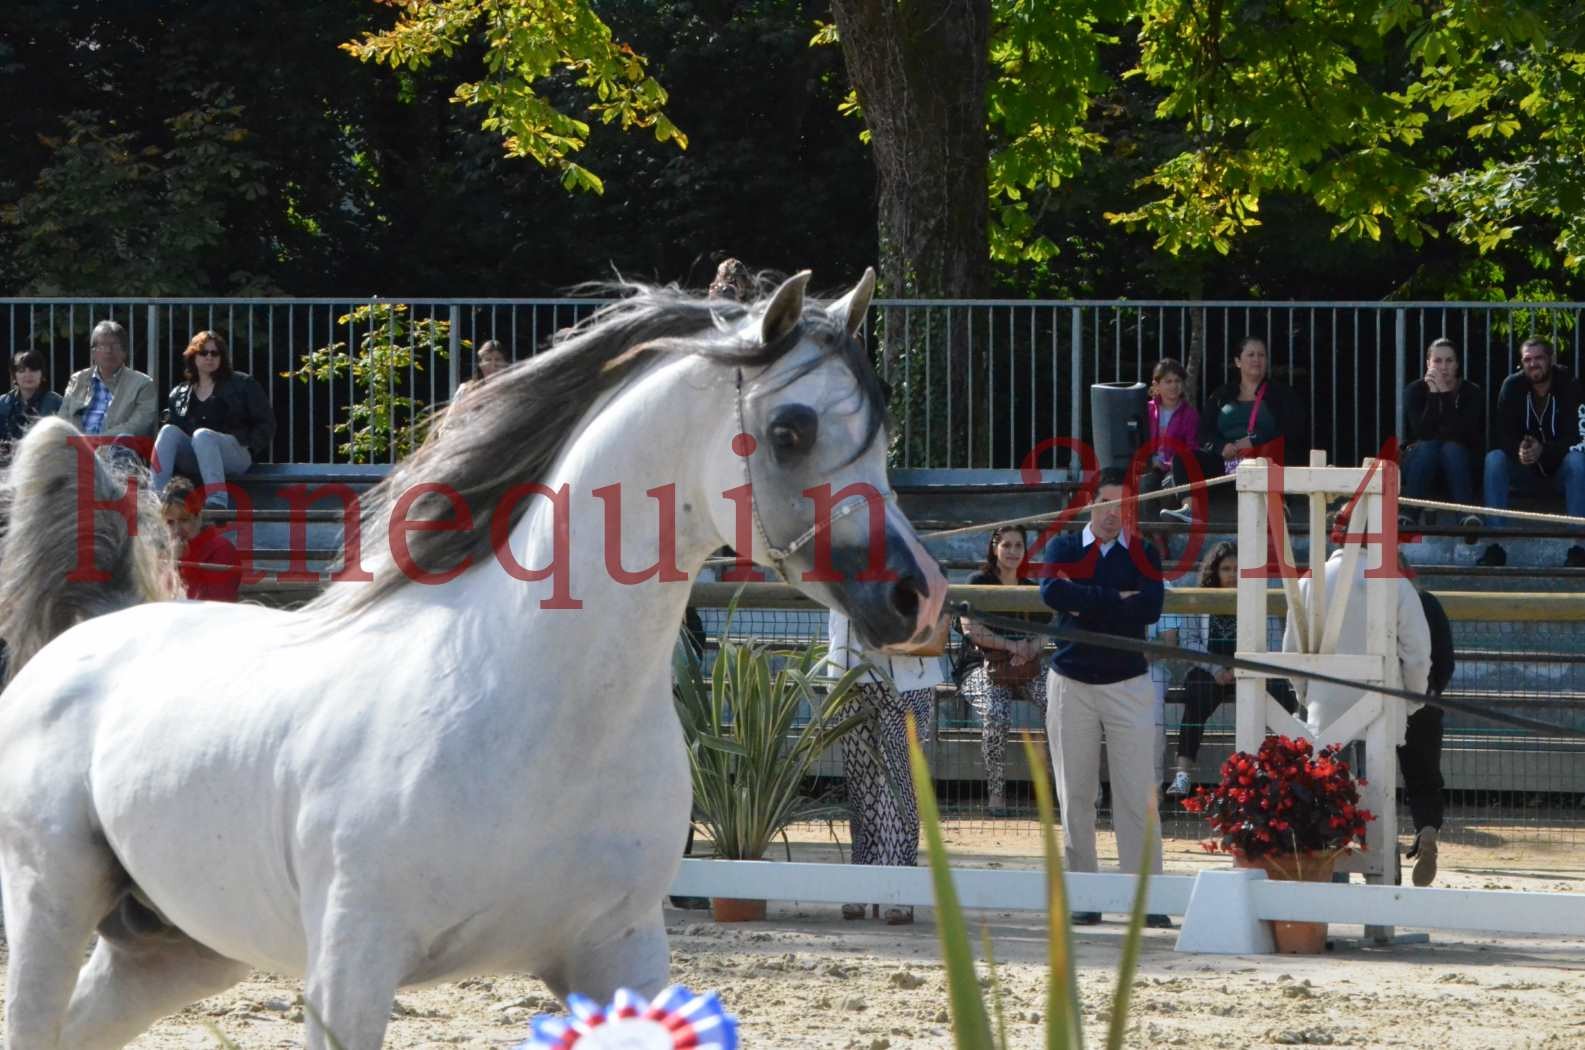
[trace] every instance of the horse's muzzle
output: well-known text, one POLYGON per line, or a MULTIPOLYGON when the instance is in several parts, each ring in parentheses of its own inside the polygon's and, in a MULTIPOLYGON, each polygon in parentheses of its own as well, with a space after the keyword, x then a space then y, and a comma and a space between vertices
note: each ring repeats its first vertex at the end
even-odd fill
POLYGON ((839 548, 833 551, 833 564, 843 578, 836 586, 851 622, 870 649, 890 649, 923 639, 933 630, 943 610, 948 584, 937 563, 911 533, 905 534, 889 527, 885 534, 884 573, 875 573, 869 551, 863 547, 839 548))

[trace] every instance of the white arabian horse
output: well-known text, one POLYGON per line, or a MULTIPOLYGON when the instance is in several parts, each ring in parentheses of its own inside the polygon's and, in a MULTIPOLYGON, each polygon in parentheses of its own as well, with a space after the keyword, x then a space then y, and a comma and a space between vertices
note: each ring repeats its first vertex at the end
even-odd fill
POLYGON ((449 422, 364 501, 363 532, 372 582, 341 582, 300 612, 182 601, 144 602, 158 578, 114 511, 95 511, 96 539, 115 576, 109 584, 50 584, 72 566, 57 533, 71 532, 69 424, 46 420, 24 438, 10 482, 13 518, 0 572, 0 635, 11 640, 15 676, 0 700, 0 882, 10 951, 5 1026, 9 1050, 120 1048, 159 1017, 234 984, 254 966, 306 978, 307 1047, 379 1047, 397 988, 481 971, 534 971, 556 991, 603 997, 624 984, 653 994, 669 970, 660 902, 678 868, 690 810, 690 779, 668 674, 691 584, 669 572, 638 584, 621 576, 668 559, 660 510, 673 506, 676 565, 691 576, 722 544, 736 544, 854 622, 877 648, 921 637, 942 610, 946 580, 888 497, 882 389, 855 337, 874 286, 870 273, 839 303, 806 306, 802 273, 759 306, 703 301, 673 290, 634 287, 544 354, 502 373, 458 403, 449 422), (870 485, 882 498, 847 497, 826 517, 806 492, 824 483, 870 485), (805 582, 827 537, 835 573, 805 582), (52 530, 38 524, 51 499, 69 506, 52 530), (95 601, 129 606, 46 636, 96 610, 95 601), (888 573, 865 572, 877 533, 888 573), (884 517, 872 534, 865 507, 884 517))

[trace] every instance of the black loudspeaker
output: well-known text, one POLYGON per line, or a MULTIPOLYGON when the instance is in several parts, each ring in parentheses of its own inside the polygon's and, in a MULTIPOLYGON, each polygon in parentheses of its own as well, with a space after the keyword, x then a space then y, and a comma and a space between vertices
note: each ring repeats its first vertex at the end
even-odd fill
POLYGON ((1098 463, 1101 468, 1111 467, 1128 468, 1136 451, 1148 440, 1148 392, 1145 383, 1097 383, 1091 385, 1092 442, 1098 463))

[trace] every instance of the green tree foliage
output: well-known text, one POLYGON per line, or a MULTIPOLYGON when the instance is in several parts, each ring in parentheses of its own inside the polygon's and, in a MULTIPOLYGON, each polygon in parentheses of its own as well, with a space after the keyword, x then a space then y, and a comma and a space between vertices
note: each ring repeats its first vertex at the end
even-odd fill
MULTIPOLYGON (((62 294, 87 289, 106 295, 170 295, 198 289, 212 261, 223 253, 227 239, 226 216, 231 200, 252 201, 264 196, 263 165, 252 155, 237 107, 222 90, 201 90, 194 106, 162 121, 162 145, 134 131, 121 131, 96 111, 64 114, 64 134, 42 140, 51 153, 32 189, 0 216, 19 230, 14 249, 16 262, 29 277, 23 289, 35 294, 62 294)), ((255 284, 254 275, 233 271, 227 285, 245 288, 255 284)))
POLYGON ((485 77, 457 85, 452 101, 485 108, 484 129, 501 134, 508 156, 526 157, 559 171, 565 188, 604 192, 600 177, 571 158, 587 144, 589 124, 569 114, 537 86, 556 71, 570 72, 574 85, 594 94, 586 110, 603 124, 653 129, 656 140, 687 148, 687 136, 662 112, 668 94, 647 71, 647 59, 617 40, 587 0, 386 0, 399 11, 394 27, 367 33, 341 46, 361 60, 417 71, 439 56, 448 58, 483 38, 485 77))
POLYGON ((1331 236, 1372 242, 1388 235, 1414 245, 1444 234, 1484 255, 1524 238, 1529 262, 1545 269, 1544 243, 1571 273, 1585 267, 1585 221, 1580 212, 1585 53, 1578 5, 1550 0, 1506 0, 1496 3, 1426 0, 1354 0, 1330 5, 1262 0, 1200 4, 1168 0, 1146 0, 1141 9, 1139 75, 1164 92, 1156 115, 1185 126, 1189 142, 1144 178, 1154 198, 1113 216, 1120 223, 1145 226, 1169 252, 1206 247, 1224 253, 1261 223, 1261 200, 1269 194, 1301 194, 1331 219, 1331 236))

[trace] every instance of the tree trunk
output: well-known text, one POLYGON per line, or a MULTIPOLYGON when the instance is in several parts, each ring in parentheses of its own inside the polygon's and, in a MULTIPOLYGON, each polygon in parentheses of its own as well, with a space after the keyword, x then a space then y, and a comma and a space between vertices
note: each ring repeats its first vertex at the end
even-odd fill
POLYGON ((871 135, 877 175, 881 290, 889 297, 973 297, 985 295, 989 284, 986 106, 990 0, 832 0, 846 64, 871 135))
MULTIPOLYGON (((985 296, 990 286, 986 111, 991 13, 990 0, 832 0, 846 65, 870 134, 876 172, 880 254, 878 262, 881 295, 890 298, 972 298, 985 296)), ((945 345, 952 390, 964 392, 971 364, 964 311, 959 310, 941 330, 934 345, 945 345)), ((906 347, 901 317, 886 317, 883 369, 890 373, 906 347)), ((970 465, 968 450, 977 447, 971 434, 950 437, 944 465, 970 465)))

